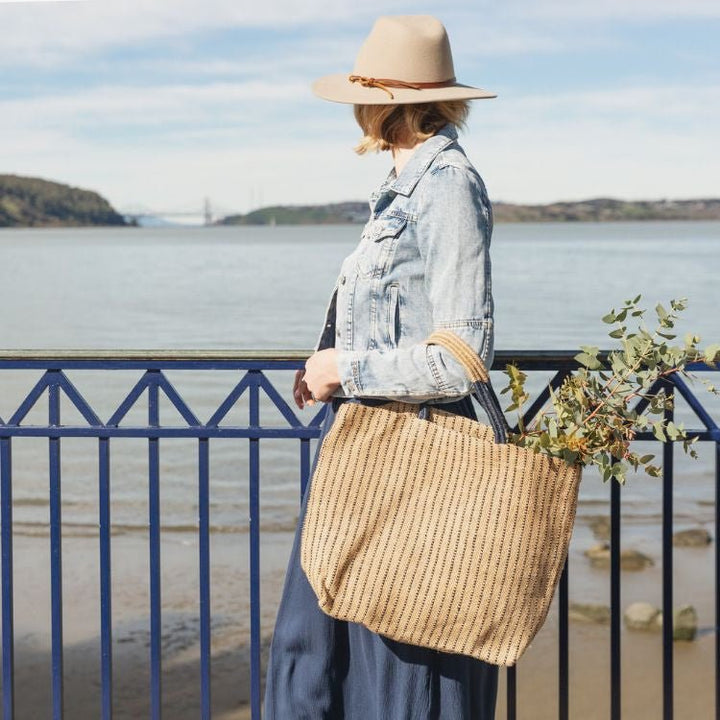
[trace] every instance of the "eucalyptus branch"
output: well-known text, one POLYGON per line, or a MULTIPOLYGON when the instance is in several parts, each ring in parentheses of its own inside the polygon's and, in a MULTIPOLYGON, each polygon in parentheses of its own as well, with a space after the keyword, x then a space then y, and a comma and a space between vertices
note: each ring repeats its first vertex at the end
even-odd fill
MULTIPOLYGON (((605 481, 613 477, 624 483, 628 467, 643 467, 648 474, 657 475, 661 470, 650 463, 654 455, 638 455, 629 447, 637 432, 650 429, 658 440, 679 440, 688 454, 697 457, 692 445, 698 438, 688 438, 683 427, 663 418, 653 421, 647 415, 658 415, 673 405, 673 397, 662 388, 656 393, 649 392, 658 380, 678 372, 691 380, 695 378, 684 369, 688 363, 701 360, 712 365, 720 359, 720 344, 709 345, 702 353, 698 348, 700 336, 686 334, 684 346, 667 344, 677 336, 669 332, 686 306, 686 299, 670 300, 670 312, 660 304, 656 305, 657 325, 652 333, 641 323, 645 310, 638 307, 641 295, 626 301, 619 311, 613 310, 602 318, 604 323, 617 325, 609 334, 611 338, 622 341, 622 348, 608 353, 608 368, 599 359, 598 347, 583 346, 575 358, 581 366, 579 372, 565 378, 557 390, 548 387, 553 411, 542 410, 525 426, 522 407, 529 397, 525 390, 526 375, 513 365, 507 365, 508 385, 500 393, 511 393, 512 402, 505 410, 518 412, 517 432, 511 435, 510 442, 582 465, 597 465, 605 481), (648 404, 643 414, 629 407, 630 400, 640 398, 648 404), (625 322, 628 316, 638 319, 638 328, 629 334, 625 322), (601 381, 591 373, 597 372, 601 381)), ((709 391, 717 394, 715 387, 703 380, 709 391)))

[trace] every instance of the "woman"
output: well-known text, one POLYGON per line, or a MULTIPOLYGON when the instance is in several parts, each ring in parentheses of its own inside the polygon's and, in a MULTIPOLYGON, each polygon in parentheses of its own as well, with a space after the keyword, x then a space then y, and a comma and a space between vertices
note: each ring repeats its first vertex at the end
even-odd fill
MULTIPOLYGON (((460 363, 443 346, 421 342, 435 329, 450 328, 476 349, 488 368, 493 361, 493 311, 489 251, 493 217, 483 182, 457 142, 457 127, 463 127, 471 98, 496 97, 491 92, 456 83, 448 38, 442 23, 430 16, 385 16, 378 19, 358 54, 353 75, 330 75, 315 82, 314 92, 327 100, 354 104, 355 117, 365 135, 355 151, 390 150, 395 164, 370 200, 371 215, 357 248, 342 263, 313 356, 295 376, 294 395, 297 406, 329 401, 313 465, 341 401, 377 404, 393 400, 441 404, 445 410, 477 419, 471 400, 471 385, 460 363)), ((265 720, 323 719, 332 720, 488 720, 494 716, 498 667, 464 656, 408 645, 377 635, 358 624, 334 620, 322 612, 300 565, 300 539, 307 498, 306 491, 271 646, 265 697, 265 720)))

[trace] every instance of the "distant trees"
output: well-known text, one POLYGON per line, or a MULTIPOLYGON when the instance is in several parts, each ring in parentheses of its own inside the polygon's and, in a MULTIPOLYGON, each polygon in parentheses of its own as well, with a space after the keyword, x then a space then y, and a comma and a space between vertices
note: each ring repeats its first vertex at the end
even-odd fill
POLYGON ((27 177, 9 174, 0 174, 0 227, 61 226, 127 225, 123 217, 114 210, 107 200, 95 192, 73 187, 60 183, 32 177, 27 177))

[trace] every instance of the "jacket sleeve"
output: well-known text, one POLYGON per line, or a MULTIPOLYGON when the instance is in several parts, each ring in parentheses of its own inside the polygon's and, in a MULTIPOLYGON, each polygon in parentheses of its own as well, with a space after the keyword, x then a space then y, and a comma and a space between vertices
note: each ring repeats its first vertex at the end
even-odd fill
MULTIPOLYGON (((421 194, 419 201, 417 232, 419 251, 424 264, 424 283, 433 311, 433 328, 451 329, 475 349, 489 370, 494 358, 493 306, 489 249, 493 224, 492 211, 481 177, 471 170, 452 166, 444 166, 429 171, 418 190, 421 194)), ((338 351, 337 358, 342 387, 335 393, 352 396, 403 396, 404 401, 417 402, 433 398, 468 395, 473 389, 463 367, 447 349, 441 346, 418 343, 404 348, 338 351)))

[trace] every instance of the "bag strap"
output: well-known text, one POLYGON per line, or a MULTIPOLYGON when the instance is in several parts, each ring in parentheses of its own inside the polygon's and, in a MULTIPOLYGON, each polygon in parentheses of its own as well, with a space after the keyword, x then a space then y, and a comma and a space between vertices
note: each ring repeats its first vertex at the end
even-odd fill
POLYGON ((447 348, 464 368, 473 385, 473 394, 487 414, 494 433, 496 443, 507 443, 507 434, 510 429, 497 397, 491 384, 489 373, 483 361, 473 348, 459 336, 450 330, 434 330, 423 342, 427 344, 437 344, 447 348))

